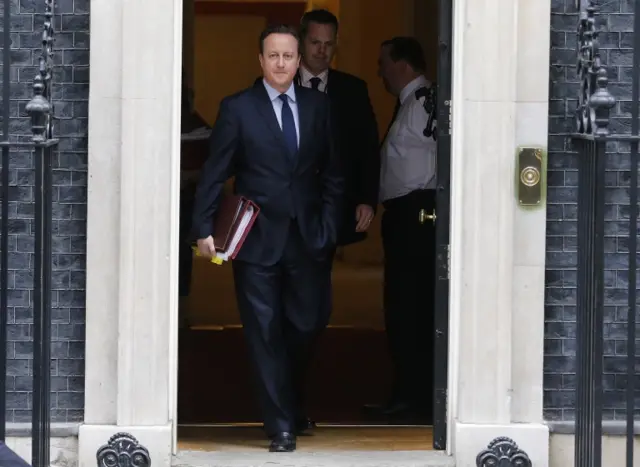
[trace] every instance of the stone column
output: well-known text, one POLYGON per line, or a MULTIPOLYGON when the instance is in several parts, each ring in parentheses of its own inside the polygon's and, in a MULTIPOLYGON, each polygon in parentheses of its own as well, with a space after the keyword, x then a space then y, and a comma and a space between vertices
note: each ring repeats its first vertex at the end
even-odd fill
POLYGON ((458 465, 475 465, 475 458, 494 438, 508 436, 527 453, 536 467, 548 465, 548 430, 542 423, 542 357, 543 353, 545 218, 545 209, 525 210, 518 206, 515 181, 516 156, 519 145, 530 145, 546 149, 548 57, 548 39, 541 40, 537 31, 549 31, 549 5, 536 0, 460 0, 455 3, 455 24, 452 181, 452 291, 451 388, 452 449, 458 465))
POLYGON ((119 235, 121 150, 121 128, 122 106, 121 96, 122 84, 122 12, 123 0, 91 2, 91 34, 92 48, 101 52, 90 54, 90 80, 88 146, 89 158, 88 173, 87 230, 86 350, 85 361, 85 424, 116 424, 116 417, 119 271, 117 260, 120 250, 119 235))
MULTIPOLYGON (((512 386, 514 393, 512 408, 512 423, 541 423, 543 419, 543 376, 546 231, 546 198, 539 207, 531 208, 516 207, 514 223, 513 309, 512 332, 513 351, 512 364, 512 386)), ((517 146, 538 147, 543 150, 545 165, 548 140, 548 123, 550 34, 540 32, 550 30, 550 3, 533 0, 519 0, 518 37, 519 50, 517 58, 516 141, 517 146)), ((546 194, 546 185, 542 188, 546 194)))
POLYGON ((515 124, 516 117, 517 3, 512 0, 466 1, 466 27, 463 33, 464 72, 462 78, 462 148, 464 193, 461 205, 463 228, 460 249, 452 248, 452 254, 461 254, 461 265, 459 273, 462 277, 460 333, 458 418, 471 422, 509 422, 511 409, 511 335, 513 245, 515 204, 514 196, 515 124))
POLYGON ((89 152, 90 179, 88 246, 86 424, 81 427, 79 453, 81 467, 95 466, 96 452, 115 432, 128 432, 149 450, 154 466, 170 466, 173 414, 175 402, 177 319, 177 251, 179 176, 180 83, 182 56, 182 2, 170 0, 109 1, 93 0, 92 4, 91 117, 89 152))

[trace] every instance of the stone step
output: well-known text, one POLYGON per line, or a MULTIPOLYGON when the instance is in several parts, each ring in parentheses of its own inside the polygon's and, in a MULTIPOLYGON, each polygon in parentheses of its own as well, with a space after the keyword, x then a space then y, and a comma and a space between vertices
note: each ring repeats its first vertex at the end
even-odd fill
POLYGON ((243 452, 239 451, 222 452, 183 451, 173 458, 172 467, 179 467, 455 467, 454 459, 442 453, 434 451, 337 451, 297 452, 289 454, 276 454, 265 452, 243 452))

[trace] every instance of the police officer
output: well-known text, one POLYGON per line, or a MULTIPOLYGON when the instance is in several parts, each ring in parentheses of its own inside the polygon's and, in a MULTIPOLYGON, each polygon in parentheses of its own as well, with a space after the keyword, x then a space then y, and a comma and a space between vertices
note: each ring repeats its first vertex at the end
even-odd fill
POLYGON ((431 418, 433 385, 433 310, 435 279, 435 229, 432 220, 419 223, 420 210, 433 213, 435 206, 436 170, 436 144, 434 130, 435 104, 434 87, 423 75, 426 65, 422 48, 417 40, 411 37, 396 37, 382 43, 379 58, 379 74, 387 91, 397 98, 396 108, 382 145, 381 155, 380 199, 384 208, 382 219, 382 236, 384 252, 384 305, 386 329, 394 372, 393 390, 389 401, 377 408, 385 415, 407 415, 431 418), (432 102, 424 102, 431 96, 432 102))

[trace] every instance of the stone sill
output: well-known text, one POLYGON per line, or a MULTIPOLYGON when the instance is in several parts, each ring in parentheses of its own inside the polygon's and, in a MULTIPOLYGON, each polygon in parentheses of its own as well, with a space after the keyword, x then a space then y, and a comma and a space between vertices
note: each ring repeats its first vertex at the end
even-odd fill
MULTIPOLYGON (((81 423, 52 423, 50 429, 50 436, 53 438, 77 437, 81 423)), ((6 437, 31 437, 31 423, 6 423, 6 437)))
MULTIPOLYGON (((51 423, 51 437, 77 437, 81 423, 51 423)), ((31 423, 8 423, 6 426, 6 437, 31 437, 31 423)), ((602 430, 604 435, 615 436, 626 436, 626 422, 622 421, 603 421, 603 425, 602 430)), ((575 421, 560 421, 558 422, 546 422, 551 434, 575 434, 575 421)), ((640 421, 634 422, 634 435, 640 435, 640 421)))
POLYGON ((455 460, 441 452, 433 451, 339 451, 297 452, 280 456, 271 454, 266 452, 218 452, 184 451, 173 457, 171 467, 239 467, 268 465, 272 467, 455 467, 455 460))
MULTIPOLYGON (((617 420, 618 421, 603 421, 602 428, 603 435, 616 436, 626 436, 626 422, 617 420)), ((575 434, 575 421, 561 421, 559 422, 546 422, 551 434, 575 434)), ((640 435, 640 422, 635 420, 634 427, 634 435, 640 435)))

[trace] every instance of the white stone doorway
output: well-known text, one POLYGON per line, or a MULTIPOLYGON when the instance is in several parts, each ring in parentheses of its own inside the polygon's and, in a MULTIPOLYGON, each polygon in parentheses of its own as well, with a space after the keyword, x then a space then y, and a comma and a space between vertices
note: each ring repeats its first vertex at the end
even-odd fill
MULTIPOLYGON (((514 206, 513 166, 515 147, 524 144, 546 147, 547 130, 549 3, 536 0, 457 0, 454 4, 451 199, 451 264, 447 416, 449 431, 447 451, 455 455, 458 465, 474 465, 476 455, 496 436, 511 436, 529 453, 535 466, 548 464, 548 430, 542 423, 542 375, 544 268, 544 209, 524 212, 514 206)), ((132 432, 150 451, 154 466, 169 466, 176 447, 175 428, 177 392, 177 257, 180 78, 182 59, 182 3, 171 0, 91 1, 91 84, 89 113, 89 168, 85 422, 80 429, 80 466, 95 465, 95 451, 117 431, 132 432)))
MULTIPOLYGON (((308 402, 311 417, 324 425, 371 426, 389 423, 387 419, 366 414, 362 407, 366 403, 383 401, 387 396, 392 377, 382 313, 382 245, 379 215, 366 241, 340 250, 334 269, 334 308, 331 322, 318 347, 310 376, 308 402)), ((193 445, 195 425, 210 438, 216 434, 223 440, 229 436, 220 425, 237 425, 260 420, 256 405, 235 298, 231 268, 210 265, 204 258, 195 258, 189 298, 180 300, 186 324, 180 331, 178 350, 180 374, 178 384, 178 446, 193 445), (216 430, 201 425, 215 425, 216 430)), ((296 23, 312 2, 207 2, 185 5, 183 45, 184 79, 195 95, 194 115, 184 122, 190 128, 202 121, 212 125, 221 98, 251 84, 260 73, 256 57, 256 38, 268 22, 296 23)), ((338 56, 334 67, 352 72, 367 81, 373 107, 378 119, 380 135, 384 133, 395 100, 385 91, 377 73, 378 44, 394 35, 416 35, 424 45, 428 62, 426 74, 432 81, 444 81, 438 77, 438 0, 411 0, 390 4, 382 0, 363 2, 333 0, 327 7, 338 16, 340 23, 338 56), (373 18, 368 13, 371 9, 381 13, 373 18)), ((446 384, 446 335, 441 334, 440 383, 439 440, 434 444, 432 428, 411 431, 390 429, 382 433, 366 430, 370 437, 379 436, 382 444, 391 445, 384 440, 390 436, 420 440, 423 449, 446 446, 445 400, 446 384)), ((184 169, 206 156, 206 141, 182 143, 183 174, 198 174, 184 169)), ((424 425, 425 421, 416 415, 394 419, 395 425, 424 425)), ((446 298, 441 302, 442 314, 441 320, 446 328, 448 311, 446 298)), ((450 12, 445 12, 447 40, 450 46, 450 12)), ((438 208, 439 223, 447 222, 448 216, 438 208)), ((244 428, 235 430, 240 438, 251 435, 244 428)), ((425 312, 432 313, 430 299, 425 297, 425 312)), ((450 92, 450 73, 445 73, 446 90, 450 92)), ((323 429, 318 433, 332 439, 331 432, 323 429)), ((448 246, 448 230, 444 230, 444 247, 448 246)), ((448 93, 442 100, 448 103, 451 97, 448 93)), ((440 139, 450 138, 447 130, 440 139)), ((442 294, 448 295, 447 283, 442 294)), ((313 442, 322 442, 317 435, 313 442)))

